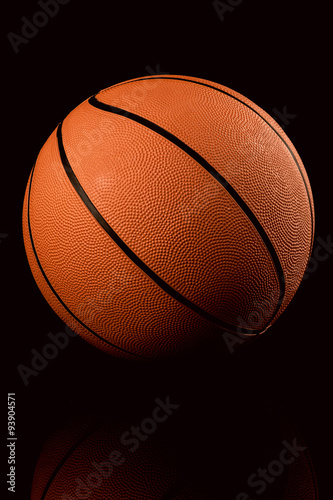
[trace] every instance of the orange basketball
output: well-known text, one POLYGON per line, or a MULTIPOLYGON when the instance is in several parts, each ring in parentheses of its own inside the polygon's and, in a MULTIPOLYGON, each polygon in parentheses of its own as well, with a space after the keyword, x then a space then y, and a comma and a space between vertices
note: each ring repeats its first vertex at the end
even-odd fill
POLYGON ((28 182, 23 208, 23 229, 26 252, 33 275, 46 300, 67 325, 92 344, 112 354, 140 358, 155 358, 172 355, 197 344, 208 336, 228 331, 256 335, 267 329, 287 307, 301 282, 312 248, 314 225, 314 210, 310 184, 300 157, 285 133, 268 114, 242 95, 219 84, 198 78, 173 75, 161 75, 130 80, 105 89, 76 107, 53 132, 41 150, 28 182))

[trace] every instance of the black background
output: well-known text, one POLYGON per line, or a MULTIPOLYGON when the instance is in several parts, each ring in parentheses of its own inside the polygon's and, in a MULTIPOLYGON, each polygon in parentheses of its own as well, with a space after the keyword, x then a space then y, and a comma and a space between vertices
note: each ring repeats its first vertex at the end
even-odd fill
MULTIPOLYGON (((198 463, 209 462, 209 457, 199 453, 197 443, 219 443, 219 451, 225 441, 236 455, 245 453, 235 434, 230 438, 236 412, 248 434, 261 411, 261 402, 268 400, 282 405, 303 437, 314 461, 321 499, 331 498, 330 462, 326 459, 332 451, 331 410, 332 353, 331 298, 329 275, 333 258, 320 263, 303 283, 289 307, 278 321, 254 344, 231 356, 222 356, 218 349, 195 352, 186 359, 150 366, 114 359, 96 350, 79 338, 73 339, 65 350, 25 386, 17 371, 18 364, 30 365, 33 349, 41 350, 48 341, 47 332, 64 331, 64 325, 46 303, 34 282, 25 256, 21 230, 21 212, 25 188, 31 168, 42 145, 58 123, 79 103, 104 88, 124 80, 158 72, 200 77, 226 85, 249 98, 273 116, 274 108, 282 111, 283 107, 296 116, 285 129, 301 156, 312 186, 316 213, 316 236, 326 240, 331 231, 331 139, 328 128, 331 111, 328 38, 330 13, 323 3, 307 5, 299 0, 293 2, 244 0, 221 21, 211 2, 128 2, 119 5, 103 1, 86 2, 72 1, 60 7, 59 13, 15 54, 6 36, 8 32, 21 33, 23 15, 30 19, 40 8, 35 1, 15 2, 7 11, 3 33, 4 61, 2 104, 4 161, 2 165, 0 247, 2 310, 1 316, 3 373, 4 388, 1 413, 6 417, 6 392, 16 392, 18 483, 16 498, 28 500, 35 463, 41 446, 49 431, 88 409, 96 412, 106 409, 134 421, 149 415, 155 398, 169 396, 183 408, 173 436, 185 437, 198 463)), ((229 455, 222 451, 218 470, 222 480, 219 498, 223 498, 223 471, 229 455)))

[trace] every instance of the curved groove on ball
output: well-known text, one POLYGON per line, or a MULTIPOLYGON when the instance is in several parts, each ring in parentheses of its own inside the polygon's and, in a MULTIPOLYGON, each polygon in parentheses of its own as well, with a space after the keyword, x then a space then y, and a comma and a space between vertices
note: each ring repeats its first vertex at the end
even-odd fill
POLYGON ((75 443, 72 447, 59 462, 57 466, 51 475, 44 489, 42 496, 39 500, 45 500, 47 494, 51 487, 51 486, 61 469, 65 464, 74 452, 79 448, 81 444, 85 442, 87 438, 95 432, 96 428, 90 430, 80 439, 75 443))
POLYGON ((107 344, 125 353, 141 359, 150 360, 146 356, 140 355, 129 351, 110 342, 95 332, 86 325, 76 316, 74 314, 63 301, 54 288, 50 282, 39 260, 32 235, 32 231, 30 221, 30 202, 31 188, 35 165, 33 166, 32 172, 30 181, 28 194, 27 215, 28 228, 29 232, 30 240, 32 248, 36 261, 41 272, 45 280, 55 296, 58 300, 71 316, 87 330, 95 336, 107 344))

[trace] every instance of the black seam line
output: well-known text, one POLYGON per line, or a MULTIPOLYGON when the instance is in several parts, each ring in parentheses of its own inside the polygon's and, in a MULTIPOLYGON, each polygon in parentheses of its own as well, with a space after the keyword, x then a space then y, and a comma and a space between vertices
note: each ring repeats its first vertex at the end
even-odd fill
MULTIPOLYGON (((109 88, 116 87, 120 85, 128 84, 143 80, 161 79, 176 80, 182 81, 189 82, 203 86, 213 89, 230 97, 236 100, 241 103, 256 114, 275 132, 285 145, 290 153, 293 159, 294 160, 303 180, 308 199, 310 209, 311 219, 311 238, 312 244, 309 253, 308 262, 311 256, 312 247, 314 236, 314 216, 312 207, 310 194, 302 171, 298 162, 293 152, 285 140, 275 128, 256 110, 246 103, 240 99, 227 92, 212 85, 201 82, 196 81, 190 78, 184 78, 169 76, 162 76, 143 77, 136 79, 131 80, 117 84, 109 88)), ((99 92, 102 96, 103 91, 99 92)))
POLYGON ((70 449, 67 453, 61 460, 51 475, 43 491, 43 492, 42 496, 40 500, 45 500, 47 494, 51 486, 57 475, 70 457, 81 445, 84 441, 92 435, 100 426, 96 426, 95 428, 89 431, 77 442, 70 449))
MULTIPOLYGON (((224 177, 220 174, 198 153, 177 137, 168 131, 147 119, 135 114, 119 108, 109 105, 97 100, 94 95, 87 101, 93 106, 102 110, 123 116, 137 122, 159 134, 177 146, 189 155, 219 182, 226 190, 240 207, 251 222, 264 243, 270 255, 276 271, 280 289, 280 294, 276 309, 267 323, 268 324, 275 315, 282 304, 285 292, 285 280, 283 270, 281 264, 274 247, 265 231, 256 217, 244 201, 232 186, 227 181, 224 177)), ((215 319, 213 322, 230 330, 230 324, 227 328, 224 322, 217 323, 215 317, 208 315, 215 319)), ((173 289, 172 288, 168 293, 182 297, 184 304, 184 298, 173 289)), ((206 318, 208 313, 197 306, 195 306, 199 314, 205 313, 206 318)), ((189 307, 194 310, 194 304, 186 299, 189 307)), ((260 333, 265 329, 257 330, 253 330, 245 329, 250 333, 254 331, 260 333)), ((160 286, 167 291, 165 282, 163 280, 160 286)), ((238 327, 233 326, 232 332, 238 332, 238 327)), ((148 268, 151 274, 153 272, 148 268)), ((160 278, 157 279, 161 282, 160 278)))
POLYGON ((45 280, 55 296, 62 305, 74 319, 95 336, 107 344, 121 351, 136 357, 150 361, 150 359, 144 356, 137 354, 133 353, 110 342, 99 335, 82 322, 79 318, 74 315, 74 314, 63 301, 58 294, 50 282, 40 262, 33 240, 31 227, 30 220, 30 198, 32 181, 35 168, 34 164, 30 180, 28 196, 27 211, 27 218, 30 240, 35 258, 41 272, 45 280))
MULTIPOLYGON (((188 308, 210 322, 224 329, 237 333, 238 327, 230 324, 214 316, 195 304, 178 292, 168 284, 137 256, 134 252, 117 234, 103 217, 92 202, 78 180, 70 164, 65 151, 62 138, 62 124, 60 124, 57 130, 58 144, 62 163, 66 173, 72 185, 81 199, 95 219, 118 246, 132 261, 140 269, 162 289, 169 295, 188 308)), ((262 330, 250 330, 245 330, 250 333, 260 333, 262 330)))

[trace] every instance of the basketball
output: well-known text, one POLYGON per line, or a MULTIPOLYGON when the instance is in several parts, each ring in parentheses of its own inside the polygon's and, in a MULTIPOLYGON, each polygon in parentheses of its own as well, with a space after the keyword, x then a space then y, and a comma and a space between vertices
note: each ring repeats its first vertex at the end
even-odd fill
POLYGON ((314 229, 314 207, 310 184, 300 156, 283 130, 266 112, 242 95, 222 85, 199 78, 175 75, 159 75, 130 80, 105 89, 80 104, 57 126, 40 151, 28 181, 23 206, 23 235, 27 257, 34 279, 49 305, 67 325, 94 346, 113 355, 136 359, 157 359, 182 353, 217 335, 241 333, 251 338, 262 333, 277 320, 293 298, 302 280, 312 249, 314 229))

